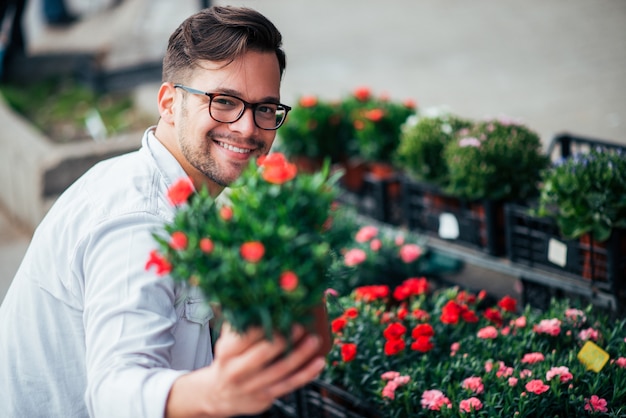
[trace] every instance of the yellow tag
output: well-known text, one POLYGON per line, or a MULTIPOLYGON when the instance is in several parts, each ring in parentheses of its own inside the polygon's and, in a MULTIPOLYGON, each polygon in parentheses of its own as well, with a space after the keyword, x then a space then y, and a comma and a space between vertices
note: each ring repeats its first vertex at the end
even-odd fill
POLYGON ((609 359, 609 354, 593 342, 588 340, 583 346, 577 356, 580 362, 584 364, 588 369, 592 370, 597 373, 600 372, 609 359))

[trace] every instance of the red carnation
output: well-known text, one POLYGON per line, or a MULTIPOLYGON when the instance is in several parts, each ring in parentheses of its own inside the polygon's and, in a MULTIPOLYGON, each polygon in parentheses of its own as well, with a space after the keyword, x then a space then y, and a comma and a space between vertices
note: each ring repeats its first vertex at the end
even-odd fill
POLYGON ((183 250, 187 247, 188 243, 188 239, 185 233, 180 231, 177 231, 172 233, 170 243, 171 248, 175 250, 183 250))
POLYGON ((279 280, 281 288, 286 291, 290 292, 296 289, 298 285, 299 281, 297 275, 291 271, 287 271, 282 273, 279 280))
POLYGON ((402 338, 406 332, 406 327, 397 322, 391 324, 384 330, 383 335, 387 340, 394 340, 402 338))
POLYGON ((190 178, 181 178, 169 188, 167 192, 167 196, 172 205, 177 206, 186 203, 189 197, 194 191, 193 184, 190 178))
POLYGON ((344 362, 349 362, 353 360, 356 356, 357 352, 357 348, 356 344, 352 343, 346 343, 341 346, 341 355, 344 362))
POLYGON ((202 238, 199 244, 201 251, 208 254, 212 252, 214 248, 214 244, 211 239, 207 238, 202 238))
POLYGON ((389 340, 385 343, 384 348, 384 352, 387 356, 391 356, 397 354, 405 349, 406 345, 406 343, 401 339, 397 339, 393 340, 389 340))
POLYGON ((247 242, 241 245, 240 249, 240 253, 243 259, 250 262, 255 263, 261 260, 265 253, 265 249, 262 243, 257 241, 247 242))
POLYGON ((171 271, 172 267, 168 260, 163 256, 156 250, 152 250, 150 253, 149 258, 145 266, 145 270, 150 270, 152 266, 156 267, 156 273, 159 275, 163 275, 168 273, 171 271))

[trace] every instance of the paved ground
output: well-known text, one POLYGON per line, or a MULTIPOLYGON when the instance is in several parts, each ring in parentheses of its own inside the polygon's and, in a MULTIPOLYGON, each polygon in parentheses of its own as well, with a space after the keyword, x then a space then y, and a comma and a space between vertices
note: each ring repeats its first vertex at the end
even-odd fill
MULTIPOLYGON (((281 0, 213 2, 245 5, 256 8, 270 17, 284 34, 288 65, 283 84, 283 102, 294 103, 301 94, 316 94, 328 98, 339 98, 359 86, 369 86, 377 93, 387 93, 396 99, 414 98, 422 107, 445 106, 461 116, 480 118, 504 115, 519 119, 540 133, 545 144, 557 132, 567 131, 626 144, 626 2, 619 0, 590 1, 586 0, 503 2, 496 0, 450 0, 445 2, 402 0, 390 2, 356 0, 300 2, 281 0)), ((68 30, 48 30, 39 22, 39 0, 31 0, 26 18, 32 53, 65 50, 109 50, 108 66, 116 68, 159 56, 171 31, 201 3, 196 0, 126 0, 117 8, 107 9, 112 0, 67 0, 69 5, 86 18, 68 30)), ((0 296, 1 300, 30 239, 30 232, 20 230, 0 216, 0 296)), ((490 286, 498 283, 508 289, 513 282, 500 280, 491 273, 473 270, 464 274, 490 286)))

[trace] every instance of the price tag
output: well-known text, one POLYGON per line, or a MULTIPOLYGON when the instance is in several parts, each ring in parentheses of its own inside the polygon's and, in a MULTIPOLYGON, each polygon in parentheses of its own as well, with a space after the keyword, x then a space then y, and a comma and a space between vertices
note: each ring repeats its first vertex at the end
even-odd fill
POLYGON ((609 354, 601 348, 591 341, 587 341, 583 346, 577 356, 580 362, 584 365, 589 369, 597 373, 600 372, 609 359, 609 354))
POLYGON ((460 236, 459 229, 459 224, 457 218, 453 214, 444 212, 440 214, 439 219, 439 228, 438 233, 440 238, 445 239, 456 239, 460 236))
POLYGON ((551 237, 548 244, 548 260, 553 263, 561 267, 565 267, 567 259, 567 248, 566 244, 551 237))

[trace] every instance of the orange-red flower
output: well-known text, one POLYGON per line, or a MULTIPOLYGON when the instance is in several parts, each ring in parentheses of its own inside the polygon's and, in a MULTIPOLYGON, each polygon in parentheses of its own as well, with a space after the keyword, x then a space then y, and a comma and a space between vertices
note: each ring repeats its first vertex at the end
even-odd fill
POLYGON ((188 239, 185 233, 180 231, 176 231, 172 233, 170 241, 170 247, 175 250, 182 250, 186 248, 187 248, 188 243, 188 239))
POLYGON ((308 108, 313 107, 317 105, 318 101, 317 97, 312 95, 307 95, 309 96, 302 96, 300 99, 299 103, 301 107, 308 108))
POLYGON ((273 153, 267 156, 263 156, 258 159, 258 163, 263 169, 262 178, 270 183, 277 184, 282 184, 295 178, 297 171, 296 165, 288 162, 283 154, 276 152, 278 153, 273 153))
POLYGON ((193 184, 190 178, 182 178, 177 181, 168 189, 167 194, 168 199, 172 205, 177 206, 186 203, 189 197, 194 191, 193 184))
POLYGON ((214 248, 214 244, 212 240, 208 238, 202 238, 199 243, 200 248, 202 252, 208 254, 212 252, 214 248))
POLYGON ((255 241, 247 242, 241 245, 240 249, 240 253, 243 259, 250 262, 255 263, 259 262, 263 257, 265 252, 265 248, 261 242, 255 241))
POLYGON ((291 271, 287 271, 282 273, 279 280, 280 286, 284 291, 290 292, 296 289, 298 285, 299 281, 297 275, 291 271))
POLYGON ((385 112, 381 109, 377 108, 368 111, 364 113, 365 118, 373 122, 378 122, 383 119, 384 115, 385 117, 385 112))
POLYGON ((163 256, 156 250, 152 250, 150 253, 149 258, 145 266, 145 270, 149 270, 153 267, 156 267, 156 273, 159 275, 165 275, 171 271, 172 267, 168 260, 163 256))
POLYGON ((233 214, 233 209, 229 206, 222 206, 219 211, 220 216, 223 220, 228 221, 232 220, 233 214))
POLYGON ((346 318, 342 317, 339 317, 331 321, 331 326, 332 332, 336 333, 340 332, 344 329, 348 322, 347 322, 346 318))
POLYGON ((367 87, 359 87, 354 91, 354 95, 356 99, 363 102, 368 100, 371 96, 371 90, 367 87))

